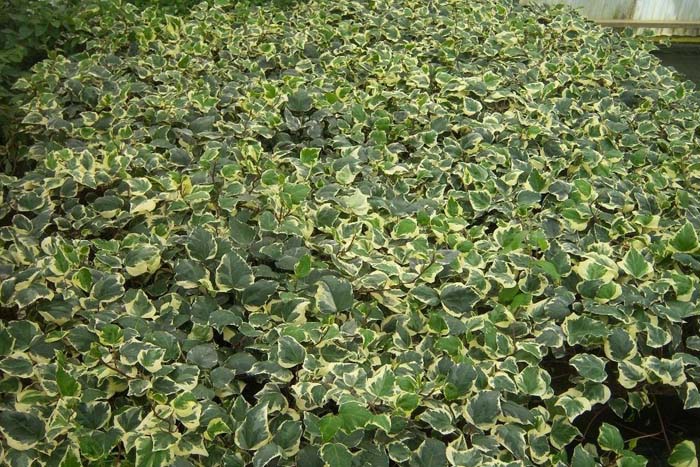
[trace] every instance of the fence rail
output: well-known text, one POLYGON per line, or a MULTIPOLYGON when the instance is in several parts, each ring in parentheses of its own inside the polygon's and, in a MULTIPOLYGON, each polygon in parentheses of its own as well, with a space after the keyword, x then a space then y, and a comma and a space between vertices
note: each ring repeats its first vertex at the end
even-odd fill
POLYGON ((603 26, 617 28, 623 28, 627 27, 636 28, 665 28, 700 29, 700 21, 689 21, 667 20, 635 20, 631 19, 619 20, 600 20, 594 20, 603 26))

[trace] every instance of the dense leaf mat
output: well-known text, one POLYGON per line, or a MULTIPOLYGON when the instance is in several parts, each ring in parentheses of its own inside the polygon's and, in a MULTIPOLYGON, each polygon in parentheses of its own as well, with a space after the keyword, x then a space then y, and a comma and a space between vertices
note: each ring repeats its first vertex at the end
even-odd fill
MULTIPOLYGON (((700 145, 700 111, 694 89, 650 55, 647 39, 616 35, 569 12, 482 0, 340 2, 316 0, 285 7, 200 6, 182 19, 124 6, 123 17, 91 18, 82 25, 94 38, 83 55, 44 61, 16 87, 27 96, 22 136, 34 142, 21 157, 18 174, 2 176, 0 379, 1 461, 9 465, 164 465, 438 466, 646 464, 630 438, 641 436, 615 424, 645 411, 658 395, 671 396, 688 410, 700 407, 698 314, 700 145), (606 423, 592 423, 604 408, 606 423)), ((695 445, 668 429, 672 465, 694 465, 695 445)))

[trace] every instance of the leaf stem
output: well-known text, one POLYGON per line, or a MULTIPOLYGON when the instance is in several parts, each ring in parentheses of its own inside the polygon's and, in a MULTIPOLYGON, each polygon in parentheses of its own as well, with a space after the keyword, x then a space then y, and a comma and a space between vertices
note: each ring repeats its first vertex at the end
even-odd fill
POLYGON ((118 373, 128 379, 131 380, 136 379, 121 370, 115 365, 113 365, 105 361, 104 359, 100 358, 101 363, 105 365, 108 368, 118 373))
POLYGON ((656 396, 654 394, 654 404, 659 421, 661 429, 668 452, 671 452, 671 446, 662 416, 659 407, 656 396))

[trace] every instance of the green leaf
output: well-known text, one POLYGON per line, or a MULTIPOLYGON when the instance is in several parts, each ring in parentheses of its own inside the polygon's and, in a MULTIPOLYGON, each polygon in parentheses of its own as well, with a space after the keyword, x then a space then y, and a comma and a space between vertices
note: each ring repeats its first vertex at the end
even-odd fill
POLYGON ((175 268, 175 281, 178 286, 188 289, 195 289, 203 284, 208 283, 209 271, 196 261, 185 259, 179 259, 175 268))
POLYGON ((81 437, 79 441, 80 454, 91 461, 98 461, 104 459, 117 444, 119 442, 120 432, 115 428, 113 428, 107 432, 97 431, 93 431, 90 436, 81 437))
POLYGON ((411 413, 413 411, 419 406, 420 402, 420 397, 416 394, 409 393, 405 393, 400 395, 396 400, 396 407, 407 413, 411 413))
POLYGON ((59 366, 56 370, 56 381, 60 395, 66 397, 70 397, 78 395, 81 387, 77 380, 70 375, 70 374, 66 372, 63 366, 59 366))
POLYGON ((139 436, 136 441, 136 458, 135 467, 164 467, 172 464, 172 452, 170 449, 158 450, 154 450, 153 439, 149 436, 139 436))
POLYGON ((304 148, 300 151, 300 159, 302 163, 307 165, 311 165, 315 164, 318 159, 320 152, 320 148, 312 148, 308 147, 304 148))
POLYGON ((523 393, 533 396, 543 397, 547 393, 548 389, 549 376, 547 372, 536 366, 529 366, 525 368, 517 375, 516 380, 518 387, 523 393))
POLYGON ((475 114, 481 111, 483 107, 479 101, 466 97, 468 98, 464 98, 463 104, 464 112, 465 114, 470 116, 475 114))
POLYGON ((441 441, 434 439, 428 438, 421 444, 411 460, 411 465, 418 467, 447 467, 448 463, 445 444, 441 441))
POLYGON ((73 276, 72 280, 75 285, 79 287, 82 291, 86 292, 90 291, 94 283, 92 274, 88 268, 83 267, 76 272, 73 276))
POLYGON ((122 283, 117 276, 111 275, 107 275, 96 282, 92 289, 91 294, 94 299, 102 303, 110 303, 115 301, 121 297, 124 293, 124 288, 122 283))
POLYGON ((419 417, 420 420, 429 424, 433 430, 445 435, 454 432, 455 430, 451 413, 447 409, 441 408, 431 408, 422 413, 419 417))
POLYGON ((201 368, 208 369, 214 368, 218 363, 218 356, 216 348, 213 344, 201 344, 194 347, 187 352, 187 361, 196 365, 201 368))
POLYGON ((222 418, 218 418, 213 419, 208 422, 205 435, 208 440, 212 440, 220 435, 227 434, 231 433, 231 428, 226 424, 222 418))
POLYGON ((281 193, 281 197, 286 206, 290 207, 295 206, 301 204, 308 195, 312 189, 308 185, 302 184, 285 184, 285 185, 281 193))
POLYGON ((254 280, 254 276, 252 270, 239 254, 233 251, 228 251, 222 258, 216 270, 215 280, 218 290, 224 292, 232 290, 243 290, 253 284, 254 280))
POLYGON ((624 449, 624 441, 618 429, 615 427, 607 423, 603 423, 599 429, 598 442, 601 448, 605 450, 614 452, 617 454, 621 454, 624 449))
POLYGON ((557 449, 562 449, 577 437, 581 435, 580 431, 574 426, 563 416, 556 416, 553 421, 552 424, 550 439, 551 444, 557 449))
POLYGON ((491 429, 496 423, 498 418, 501 414, 500 393, 497 391, 479 391, 477 395, 469 400, 466 411, 469 418, 474 425, 481 429, 491 429))
POLYGON ((490 194, 486 191, 470 191, 468 195, 470 204, 475 211, 485 211, 491 208, 492 203, 492 199, 490 194))
POLYGON ((341 405, 339 409, 338 416, 342 421, 342 426, 345 431, 349 433, 359 428, 363 428, 372 418, 372 413, 366 408, 358 402, 349 402, 341 405))
POLYGON ((299 445, 303 431, 302 425, 301 421, 285 420, 275 432, 273 438, 273 442, 283 450, 284 452, 292 454, 298 450, 299 445))
POLYGON ((292 111, 301 113, 307 112, 312 109, 313 104, 313 100, 305 90, 299 90, 293 94, 288 97, 287 108, 292 111))
POLYGON ((616 464, 619 467, 647 467, 648 461, 645 457, 636 454, 630 451, 624 451, 622 456, 618 457, 616 464))
POLYGON ((694 226, 690 222, 686 222, 676 234, 670 239, 669 244, 671 248, 675 251, 683 253, 691 253, 696 251, 699 247, 697 233, 694 226))
POLYGON ((642 279, 652 272, 652 265, 648 262, 645 259, 636 249, 632 248, 627 253, 624 258, 619 264, 620 268, 624 270, 628 274, 638 279, 642 279))
POLYGON ((126 271, 130 276, 135 277, 143 274, 155 272, 159 268, 161 260, 160 257, 160 252, 156 247, 149 245, 133 248, 126 256, 124 263, 126 271))
POLYGON ((565 319, 562 329, 567 337, 568 345, 588 345, 600 341, 611 333, 606 326, 601 322, 593 319, 587 316, 580 316, 573 314, 565 319))
POLYGON ((137 360, 148 372, 155 373, 159 371, 162 367, 162 364, 165 356, 166 350, 161 348, 157 348, 153 347, 153 348, 144 349, 140 351, 137 356, 137 360))
POLYGON ((597 356, 589 354, 577 354, 570 359, 569 363, 574 366, 580 375, 587 380, 595 382, 604 382, 607 378, 607 374, 605 368, 605 361, 597 356))
POLYGON ((283 368, 291 368, 303 363, 306 356, 306 352, 304 348, 297 340, 290 336, 281 336, 278 340, 277 344, 278 362, 283 368))
POLYGON ((295 274, 298 278, 302 279, 308 276, 311 272, 312 260, 311 256, 305 253, 298 261, 295 266, 294 270, 295 274))
POLYGON ((497 441, 502 445, 518 459, 526 459, 525 447, 526 449, 525 434, 525 430, 517 426, 510 424, 502 425, 497 426, 495 432, 497 441))
POLYGON ((571 467, 596 467, 596 462, 594 457, 581 445, 577 445, 574 450, 571 462, 571 467))
POLYGON ((259 307, 265 304, 277 289, 279 284, 277 282, 269 280, 259 280, 245 288, 241 296, 241 300, 244 305, 255 307, 259 307))
POLYGON ((416 221, 412 219, 403 219, 394 226, 392 233, 392 237, 400 239, 403 238, 414 238, 418 233, 418 227, 416 221))
POLYGON ((356 216, 364 216, 369 212, 370 206, 368 202, 368 196, 358 189, 355 189, 351 195, 343 196, 339 197, 340 204, 356 216))
POLYGON ((353 461, 353 457, 347 447, 339 443, 328 443, 321 446, 320 453, 321 457, 326 464, 326 465, 334 467, 352 467, 353 461))
POLYGON ((329 414, 321 418, 319 422, 319 427, 323 442, 327 442, 332 441, 336 434, 342 427, 344 422, 341 417, 329 414))
POLYGON ((618 362, 626 360, 632 357, 636 354, 637 350, 636 344, 634 340, 627 331, 621 328, 614 328, 608 336, 604 345, 605 355, 611 360, 618 362))
POLYGON ((379 370, 371 377, 367 381, 368 384, 367 389, 370 394, 377 398, 387 398, 392 396, 394 392, 395 380, 395 376, 392 370, 385 366, 379 370))
POLYGON ((190 258, 200 261, 204 261, 215 257, 217 252, 217 244, 212 234, 203 228, 197 226, 190 234, 186 244, 186 248, 190 258))
POLYGON ((679 443, 674 447, 668 460, 669 465, 673 467, 698 467, 698 457, 696 451, 696 447, 694 441, 686 440, 679 443))
POLYGON ((76 422, 86 428, 93 430, 99 430, 108 422, 111 416, 111 410, 110 406, 107 402, 99 401, 93 401, 86 403, 82 402, 77 405, 76 416, 75 418, 76 422))
POLYGON ((139 289, 129 289, 124 296, 124 306, 125 310, 128 315, 138 317, 144 319, 151 319, 156 317, 156 310, 153 304, 143 290, 139 289))
POLYGON ((27 378, 32 376, 34 369, 34 364, 26 355, 19 355, 4 358, 0 363, 0 370, 8 375, 27 378))
POLYGON ((5 441, 9 447, 21 451, 25 451, 31 449, 44 439, 46 433, 44 421, 35 415, 30 413, 11 411, 2 411, 0 414, 0 430, 5 437, 5 441))
POLYGON ((266 403, 260 403, 248 411, 242 423, 235 431, 235 442, 238 447, 245 450, 257 450, 267 442, 271 436, 268 424, 268 407, 266 403))
POLYGON ((315 297, 319 310, 323 313, 333 314, 349 310, 353 303, 353 293, 352 286, 348 281, 331 276, 325 276, 318 282, 315 297))
POLYGON ((440 299, 446 311, 461 315, 466 314, 472 311, 474 306, 479 300, 479 295, 470 287, 462 284, 455 283, 444 286, 440 291, 440 299))

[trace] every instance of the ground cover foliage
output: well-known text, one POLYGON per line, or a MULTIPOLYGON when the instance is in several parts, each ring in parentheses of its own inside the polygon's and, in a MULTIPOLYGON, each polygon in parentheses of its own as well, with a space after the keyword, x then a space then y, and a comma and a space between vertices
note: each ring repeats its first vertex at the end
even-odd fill
POLYGON ((482 0, 341 2, 316 0, 287 6, 201 5, 182 18, 123 5, 118 16, 85 15, 79 27, 93 37, 81 55, 45 60, 15 86, 25 97, 21 137, 32 143, 14 156, 13 172, 2 176, 0 288, 0 459, 10 466, 49 465, 298 465, 302 466, 647 465, 643 446, 650 442, 671 466, 697 466, 693 434, 667 415, 674 403, 682 417, 697 416, 700 339, 698 335, 699 105, 691 88, 649 54, 646 40, 599 29, 570 12, 482 0))

